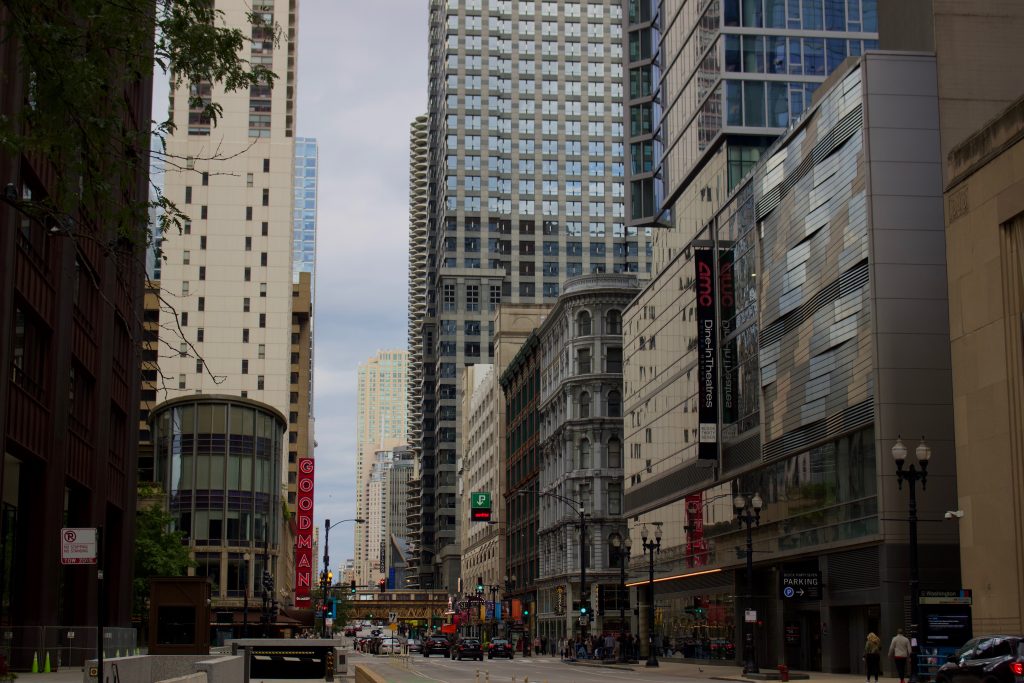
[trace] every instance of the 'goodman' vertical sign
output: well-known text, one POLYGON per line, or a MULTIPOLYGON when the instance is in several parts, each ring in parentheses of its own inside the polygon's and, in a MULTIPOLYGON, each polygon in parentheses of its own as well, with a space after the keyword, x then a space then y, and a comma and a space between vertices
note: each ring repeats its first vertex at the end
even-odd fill
POLYGON ((296 567, 295 606, 300 607, 310 607, 310 592, 312 581, 312 561, 314 481, 314 459, 301 457, 298 461, 297 486, 297 506, 296 523, 297 527, 296 544, 296 567))
POLYGON ((696 272, 696 301, 698 372, 698 458, 704 460, 717 460, 718 425, 716 347, 715 282, 714 257, 711 249, 697 249, 694 253, 694 261, 696 272))

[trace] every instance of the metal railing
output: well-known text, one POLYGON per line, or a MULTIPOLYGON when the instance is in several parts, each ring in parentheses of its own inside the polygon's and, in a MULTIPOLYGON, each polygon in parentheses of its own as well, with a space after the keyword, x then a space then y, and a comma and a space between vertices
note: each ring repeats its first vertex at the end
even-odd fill
MULTIPOLYGON (((87 660, 96 658, 97 653, 96 626, 70 626, 42 626, 6 627, 0 634, 0 652, 5 658, 11 670, 20 671, 45 670, 49 661, 49 669, 53 671, 69 666, 82 667, 87 660)), ((135 628, 104 627, 104 658, 137 654, 138 649, 138 634, 135 628)))

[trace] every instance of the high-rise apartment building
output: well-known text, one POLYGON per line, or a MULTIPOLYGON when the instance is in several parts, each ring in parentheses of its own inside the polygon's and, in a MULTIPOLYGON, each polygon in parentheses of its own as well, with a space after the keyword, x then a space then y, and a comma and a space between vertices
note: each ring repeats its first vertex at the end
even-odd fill
MULTIPOLYGON (((274 85, 255 86, 243 92, 215 92, 209 83, 192 83, 171 94, 170 113, 178 128, 167 140, 167 155, 181 161, 180 168, 166 170, 164 193, 190 217, 179 233, 169 232, 162 243, 161 298, 174 309, 166 318, 161 310, 160 343, 160 372, 167 380, 159 399, 205 394, 217 394, 255 400, 286 416, 296 411, 302 373, 292 364, 293 304, 292 270, 295 145, 296 49, 297 5, 274 0, 225 0, 217 4, 225 22, 253 38, 243 57, 273 70, 279 76, 274 85), (189 95, 206 100, 212 97, 224 108, 215 125, 191 105, 189 95), (249 23, 249 11, 259 14, 259 25, 249 23), (280 27, 281 41, 276 44, 274 26, 280 27)), ((193 514, 178 516, 196 528, 183 529, 191 539, 205 539, 214 547, 222 546, 223 562, 210 561, 211 568, 235 566, 228 550, 264 545, 263 528, 246 524, 225 537, 227 526, 216 526, 215 519, 232 514, 235 502, 195 499, 193 514), (211 520, 206 528, 197 528, 207 517, 211 520)), ((276 513, 270 533, 276 588, 293 588, 291 544, 283 542, 290 520, 276 513)), ((280 459, 274 481, 286 482, 299 418, 288 429, 288 457, 280 459)), ((251 558, 244 571, 252 595, 254 563, 251 558)), ((227 606, 241 606, 241 595, 230 594, 227 606)), ((271 492, 274 497, 287 495, 280 487, 271 492)), ((228 585, 230 576, 224 575, 218 585, 228 585)))
POLYGON ((422 343, 422 451, 420 455, 422 498, 419 574, 422 586, 442 586, 454 591, 459 563, 457 494, 454 487, 440 484, 457 467, 459 419, 457 388, 459 368, 492 360, 491 316, 499 303, 555 303, 563 279, 585 273, 618 272, 646 273, 650 258, 649 231, 626 226, 622 9, 619 2, 476 0, 430 1, 428 219, 424 266, 417 266, 428 287, 423 311, 410 311, 422 343))
POLYGON ((810 104, 814 89, 848 56, 855 56, 878 46, 877 0, 725 0, 707 3, 660 0, 627 0, 628 136, 629 225, 657 225, 670 229, 654 231, 654 272, 658 272, 710 217, 767 148, 810 104))
POLYGON ((316 138, 298 137, 295 141, 294 187, 292 277, 294 282, 298 282, 299 272, 315 273, 316 255, 317 196, 318 188, 318 147, 316 138))
MULTIPOLYGON (((407 424, 408 404, 406 398, 408 378, 408 352, 400 349, 382 350, 358 367, 357 405, 356 504, 358 518, 369 520, 371 514, 368 487, 377 452, 390 450, 405 443, 407 436, 407 424)), ((354 530, 355 555, 354 560, 357 581, 361 586, 379 577, 374 572, 379 565, 377 549, 371 548, 367 525, 357 523, 354 530)))
POLYGON ((369 550, 369 571, 367 576, 369 587, 375 587, 382 578, 387 587, 393 589, 405 586, 405 571, 407 560, 408 530, 406 514, 408 505, 408 484, 414 471, 411 451, 405 445, 389 450, 381 450, 376 453, 367 484, 368 514, 366 524, 367 546, 369 550))
MULTIPOLYGON (((423 320, 426 314, 428 293, 427 270, 429 245, 428 234, 428 116, 420 115, 410 125, 409 213, 408 322, 408 417, 407 421, 408 441, 412 453, 414 472, 409 485, 408 518, 408 561, 410 567, 419 567, 422 540, 423 502, 421 495, 421 461, 424 405, 423 398, 425 385, 432 384, 432 371, 429 377, 425 374, 424 357, 423 320)), ((419 587, 419 571, 409 571, 406 576, 406 584, 410 587, 419 587)), ((432 503, 427 508, 432 516, 432 503)))

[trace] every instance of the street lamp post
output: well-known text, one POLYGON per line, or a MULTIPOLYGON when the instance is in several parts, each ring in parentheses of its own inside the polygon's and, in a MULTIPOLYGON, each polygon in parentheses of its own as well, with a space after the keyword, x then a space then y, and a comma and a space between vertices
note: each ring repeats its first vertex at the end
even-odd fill
POLYGON ((744 666, 743 673, 759 673, 756 657, 755 638, 755 623, 747 620, 746 613, 754 610, 753 603, 753 557, 752 526, 759 526, 760 512, 763 506, 763 500, 758 493, 737 495, 734 499, 734 506, 740 528, 746 527, 746 603, 744 612, 743 633, 744 666))
POLYGON ((661 540, 662 536, 661 522, 654 522, 655 532, 654 538, 649 541, 648 531, 645 523, 641 528, 642 545, 649 558, 648 605, 648 659, 646 663, 646 667, 659 667, 654 645, 654 626, 655 616, 654 593, 654 558, 656 553, 660 553, 661 540))
POLYGON ((623 540, 617 532, 611 538, 614 559, 618 561, 620 572, 619 600, 620 614, 619 655, 618 659, 619 663, 627 661, 625 647, 625 606, 624 595, 626 595, 625 578, 625 569, 631 554, 631 540, 628 536, 623 540))
MULTIPOLYGON (((359 518, 346 519, 332 524, 329 519, 325 519, 324 551, 323 558, 323 569, 321 573, 322 605, 326 606, 327 602, 328 580, 328 570, 330 566, 329 553, 329 534, 331 530, 343 523, 350 522, 358 524, 364 523, 366 520, 359 518)), ((322 624, 321 635, 326 638, 327 636, 326 614, 322 606, 321 612, 324 616, 322 624)))
POLYGON ((898 489, 902 490, 904 481, 909 483, 909 534, 911 613, 910 636, 913 647, 911 653, 910 682, 916 683, 918 673, 917 660, 918 644, 918 631, 920 623, 920 612, 919 565, 918 550, 916 484, 920 482, 922 491, 926 489, 927 471, 932 449, 924 442, 923 437, 914 452, 921 469, 917 469, 913 463, 904 468, 908 451, 898 434, 897 440, 890 451, 896 464, 898 489))

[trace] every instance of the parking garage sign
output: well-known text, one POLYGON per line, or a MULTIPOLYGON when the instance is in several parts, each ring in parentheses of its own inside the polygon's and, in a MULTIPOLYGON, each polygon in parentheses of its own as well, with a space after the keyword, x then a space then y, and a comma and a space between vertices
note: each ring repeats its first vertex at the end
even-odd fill
POLYGON ((821 587, 821 571, 800 572, 783 570, 780 574, 780 597, 784 600, 821 600, 822 596, 821 587))
POLYGON ((61 528, 61 565, 77 565, 81 564, 92 565, 97 564, 97 528, 61 528))

